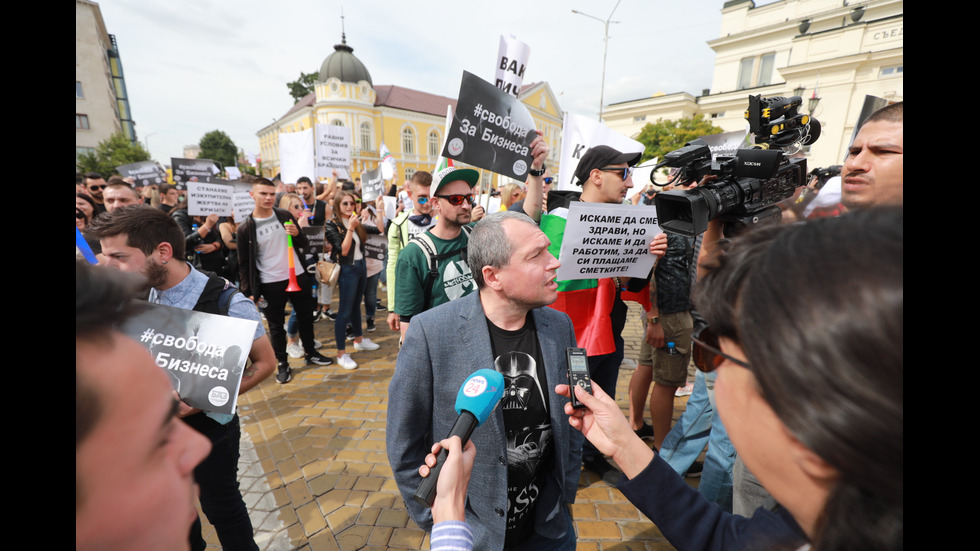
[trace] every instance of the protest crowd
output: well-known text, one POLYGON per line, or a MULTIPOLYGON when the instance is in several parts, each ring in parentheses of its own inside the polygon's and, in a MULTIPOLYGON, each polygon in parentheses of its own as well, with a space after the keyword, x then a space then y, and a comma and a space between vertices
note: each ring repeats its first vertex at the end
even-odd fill
MULTIPOLYGON (((248 208, 225 215, 196 208, 187 184, 135 184, 132 178, 85 172, 76 180, 76 519, 76 549, 207 549, 196 502, 225 550, 258 549, 237 473, 242 424, 233 406, 226 412, 192 406, 182 370, 225 374, 234 395, 276 382, 287 390, 297 369, 344 375, 384 346, 398 355, 390 375, 384 450, 407 513, 435 549, 576 549, 574 503, 586 475, 615 487, 679 549, 901 549, 903 545, 903 105, 900 101, 866 118, 835 183, 813 180, 782 204, 782 222, 761 223, 734 236, 715 218, 700 235, 648 234, 634 254, 650 261, 646 275, 559 279, 575 212, 646 213, 659 192, 697 190, 713 181, 676 178, 665 188, 632 181, 641 153, 593 143, 574 167, 575 191, 557 189, 548 158, 551 149, 539 131, 527 133, 526 181, 502 186, 499 211, 479 205, 481 172, 448 163, 369 195, 359 178, 287 181, 244 174, 234 185, 252 198, 248 208), (249 322, 237 356, 228 349, 170 360, 123 328, 134 321, 168 317, 162 307, 249 322), (623 374, 629 302, 643 311, 639 357, 629 377, 623 374), (487 390, 487 379, 473 376, 482 367, 502 375, 501 396, 481 410, 469 405, 487 390), (418 498, 417 489, 438 473, 434 497, 418 498), (685 410, 674 420, 675 399, 689 394, 685 410), (620 377, 628 381, 629 396, 615 400, 620 377), (456 432, 467 415, 474 420, 469 433, 456 432), (585 380, 572 378, 579 353, 585 380)), ((207 324, 184 326, 170 322, 178 339, 211 339, 207 324)), ((593 240, 594 252, 618 237, 614 226, 607 241, 593 240)))

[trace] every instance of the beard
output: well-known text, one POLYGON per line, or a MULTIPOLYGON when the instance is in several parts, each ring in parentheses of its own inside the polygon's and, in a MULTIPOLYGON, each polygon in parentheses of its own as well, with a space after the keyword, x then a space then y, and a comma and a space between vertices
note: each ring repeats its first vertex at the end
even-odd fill
POLYGON ((168 271, 166 267, 151 259, 147 259, 147 263, 143 270, 143 275, 146 279, 149 286, 157 289, 165 283, 168 275, 168 271))

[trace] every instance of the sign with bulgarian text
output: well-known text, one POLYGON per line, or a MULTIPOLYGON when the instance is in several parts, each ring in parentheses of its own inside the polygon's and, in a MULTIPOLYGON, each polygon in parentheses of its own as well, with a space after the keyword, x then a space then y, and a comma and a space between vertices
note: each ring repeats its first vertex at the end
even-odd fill
POLYGON ((221 216, 229 216, 232 212, 233 193, 234 189, 231 185, 227 185, 212 183, 190 182, 187 185, 188 207, 188 213, 193 216, 207 216, 211 214, 217 214, 221 216))
POLYGON ((333 170, 337 172, 339 178, 351 179, 348 170, 351 164, 351 136, 350 131, 347 127, 328 124, 316 124, 315 144, 316 160, 315 174, 318 180, 324 180, 332 177, 333 170))
POLYGON ((495 82, 496 87, 516 98, 519 96, 531 48, 511 34, 506 36, 501 34, 500 38, 496 63, 495 82))
POLYGON ((167 183, 167 175, 166 170, 155 161, 144 161, 118 166, 116 169, 123 178, 134 178, 135 184, 139 187, 150 185, 167 183))
POLYGON ((516 98, 474 75, 464 70, 459 93, 459 98, 442 155, 447 158, 456 160, 522 181, 526 180, 532 159, 529 145, 536 135, 534 128, 535 124, 527 108, 516 98))
POLYGON ((373 202, 384 193, 384 181, 382 177, 382 169, 380 167, 374 170, 364 172, 361 174, 362 182, 362 198, 365 203, 369 202, 373 202))
POLYGON ((189 182, 204 182, 208 183, 213 182, 217 175, 222 171, 215 161, 207 159, 193 159, 171 158, 173 173, 173 179, 178 189, 187 190, 186 184, 189 182))
POLYGON ((161 305, 145 303, 145 309, 139 314, 132 317, 120 327, 120 331, 135 340, 148 349, 156 364, 168 374, 172 385, 186 404, 210 412, 231 414, 235 412, 239 389, 257 325, 255 321, 193 311, 161 305))
POLYGON ((599 279, 613 277, 629 277, 646 278, 654 265, 656 257, 648 253, 651 239, 661 232, 654 207, 582 202, 576 201, 569 204, 559 258, 561 265, 557 272, 557 279, 563 280, 599 279))

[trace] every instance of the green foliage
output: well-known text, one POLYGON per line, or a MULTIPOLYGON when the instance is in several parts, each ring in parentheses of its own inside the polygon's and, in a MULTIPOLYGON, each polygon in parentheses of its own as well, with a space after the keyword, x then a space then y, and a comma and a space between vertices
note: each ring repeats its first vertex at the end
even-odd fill
POLYGON ((141 144, 130 141, 123 133, 119 132, 99 143, 94 152, 79 155, 76 162, 81 173, 93 171, 98 172, 108 179, 110 175, 117 173, 116 167, 131 163, 150 160, 150 155, 141 144))
POLYGON ((661 161, 665 154, 684 146, 684 144, 694 139, 707 135, 721 133, 722 129, 715 126, 699 114, 692 117, 673 121, 660 119, 655 123, 650 123, 643 127, 639 135, 636 139, 646 147, 640 162, 656 157, 661 161))
POLYGON ((199 143, 201 150, 199 154, 199 158, 208 159, 219 162, 223 166, 235 166, 235 162, 238 150, 238 148, 227 134, 219 130, 214 130, 204 135, 199 143))
POLYGON ((305 73, 301 72, 300 77, 295 81, 289 82, 286 84, 290 94, 294 102, 298 102, 305 96, 310 93, 314 92, 314 87, 319 75, 318 71, 311 73, 305 73))

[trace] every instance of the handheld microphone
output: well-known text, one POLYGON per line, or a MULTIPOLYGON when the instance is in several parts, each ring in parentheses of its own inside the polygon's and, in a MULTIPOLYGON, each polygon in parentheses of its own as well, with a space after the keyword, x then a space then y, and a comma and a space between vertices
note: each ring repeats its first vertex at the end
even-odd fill
MULTIPOLYGON (((458 417, 447 437, 459 436, 464 447, 474 429, 486 420, 502 398, 504 389, 504 379, 500 373, 491 369, 480 369, 469 376, 459 390, 455 406, 458 417)), ((448 454, 447 449, 442 449, 438 455, 436 465, 430 469, 430 474, 423 479, 414 495, 414 500, 424 506, 431 507, 435 499, 436 487, 439 474, 448 454)))

